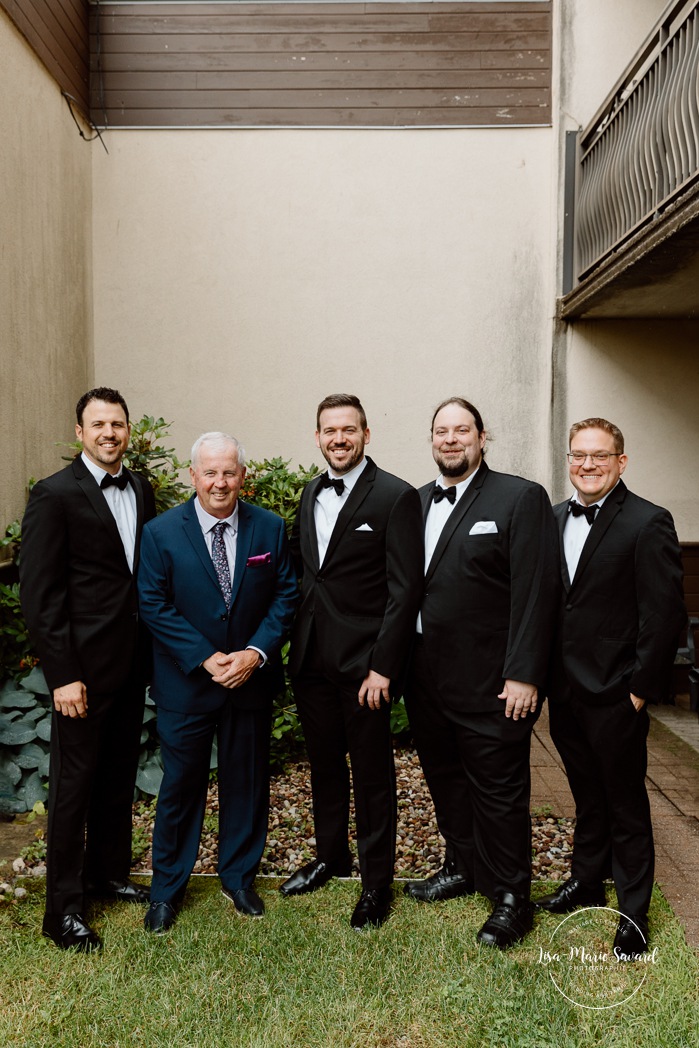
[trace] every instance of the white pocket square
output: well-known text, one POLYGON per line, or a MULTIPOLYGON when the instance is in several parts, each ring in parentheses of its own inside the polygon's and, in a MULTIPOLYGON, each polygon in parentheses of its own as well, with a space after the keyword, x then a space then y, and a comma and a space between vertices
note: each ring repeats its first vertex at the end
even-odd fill
POLYGON ((368 523, 365 523, 355 529, 357 531, 374 531, 368 523))
POLYGON ((495 521, 477 521, 472 527, 469 532, 469 535, 492 534, 498 534, 498 529, 495 521))

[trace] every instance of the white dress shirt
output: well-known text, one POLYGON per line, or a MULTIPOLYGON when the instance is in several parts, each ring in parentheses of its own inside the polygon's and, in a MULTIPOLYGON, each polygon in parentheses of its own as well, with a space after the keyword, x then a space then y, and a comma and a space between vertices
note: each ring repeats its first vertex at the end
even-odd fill
MULTIPOLYGON (((568 509, 566 522, 564 526, 563 538, 564 552, 570 581, 573 581, 585 543, 590 534, 591 526, 584 515, 574 516, 568 509)), ((592 504, 601 507, 614 489, 606 495, 592 504)), ((579 498, 577 490, 569 501, 584 505, 579 498)))
MULTIPOLYGON (((129 568, 133 574, 137 521, 137 513, 136 494, 130 482, 123 491, 116 486, 112 485, 101 490, 109 508, 115 520, 123 545, 129 568)), ((81 456, 83 462, 100 487, 103 478, 107 475, 107 471, 96 465, 82 451, 81 456)), ((123 466, 120 466, 119 472, 113 476, 122 476, 123 466)))
POLYGON ((225 518, 217 518, 207 512, 202 506, 197 496, 194 501, 195 508, 197 516, 209 554, 212 555, 213 535, 213 529, 219 523, 225 523, 229 525, 223 532, 224 544, 231 582, 234 576, 236 557, 238 522, 238 508, 237 501, 232 514, 225 518))
MULTIPOLYGON (((478 471, 474 470, 469 477, 455 485, 456 491, 455 502, 451 503, 446 497, 437 503, 433 501, 428 510, 425 527, 425 562, 424 569, 426 574, 433 555, 443 529, 454 508, 467 489, 478 471)), ((418 633, 422 635, 421 613, 418 613, 416 629, 418 633)), ((447 488, 441 475, 436 482, 436 486, 447 488)))
POLYGON ((344 492, 339 496, 332 487, 319 487, 314 506, 314 519, 318 544, 319 565, 322 564, 336 523, 340 513, 357 481, 368 461, 364 457, 361 462, 346 474, 337 476, 329 467, 327 472, 331 478, 344 480, 344 492))

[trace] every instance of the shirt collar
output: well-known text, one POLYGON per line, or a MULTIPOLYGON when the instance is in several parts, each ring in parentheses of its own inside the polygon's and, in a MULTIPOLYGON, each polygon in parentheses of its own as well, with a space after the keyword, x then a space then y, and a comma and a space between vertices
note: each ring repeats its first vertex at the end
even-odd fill
MULTIPOLYGON (((87 457, 84 451, 80 455, 82 461, 97 483, 100 487, 103 479, 107 474, 107 471, 94 463, 87 457)), ((118 477, 123 473, 123 463, 120 463, 120 467, 118 473, 111 475, 118 477)))
MULTIPOLYGON (((456 490, 456 494, 455 498, 457 501, 468 487, 477 474, 478 470, 476 468, 465 480, 458 482, 455 486, 456 490)), ((437 486, 447 489, 448 485, 445 484, 443 476, 440 475, 435 482, 437 486)))
POLYGON ((194 501, 195 509, 202 532, 206 534, 212 530, 216 524, 224 522, 229 524, 233 532, 237 532, 238 518, 238 505, 237 500, 233 513, 229 516, 225 518, 217 518, 205 511, 201 505, 197 496, 195 496, 194 501))
POLYGON ((327 471, 329 476, 334 479, 343 479, 346 491, 351 491, 367 464, 367 460, 365 456, 361 462, 346 474, 336 474, 329 466, 327 471))
MULTIPOLYGON (((613 489, 610 490, 606 495, 591 504, 601 507, 616 489, 619 483, 618 480, 613 489)), ((578 503, 584 505, 578 497, 579 494, 576 488, 572 497, 569 501, 578 503)))

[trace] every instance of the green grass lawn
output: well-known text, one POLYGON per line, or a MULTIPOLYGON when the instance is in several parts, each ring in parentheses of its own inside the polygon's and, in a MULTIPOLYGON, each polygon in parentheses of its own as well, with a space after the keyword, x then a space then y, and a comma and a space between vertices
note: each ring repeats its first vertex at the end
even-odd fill
POLYGON ((283 901, 273 880, 257 881, 268 910, 264 920, 240 918, 220 893, 217 878, 196 878, 191 882, 185 906, 172 932, 160 938, 146 934, 142 926, 142 909, 124 903, 98 907, 88 915, 106 944, 102 955, 65 954, 40 936, 44 886, 31 882, 27 899, 0 907, 0 1045, 9 1046, 196 1048, 276 1048, 330 1046, 361 1048, 482 1048, 589 1048, 594 1045, 675 1048, 696 1048, 699 1038, 697 1003, 699 959, 685 943, 682 929, 656 888, 651 914, 651 932, 657 951, 655 964, 625 966, 620 976, 635 993, 626 1003, 599 1011, 570 1003, 554 986, 539 950, 548 948, 559 919, 549 915, 537 917, 534 931, 524 943, 504 954, 476 944, 474 935, 490 911, 486 900, 479 896, 425 907, 397 893, 393 915, 383 928, 360 934, 349 929, 349 917, 359 890, 357 883, 335 882, 313 895, 283 901))

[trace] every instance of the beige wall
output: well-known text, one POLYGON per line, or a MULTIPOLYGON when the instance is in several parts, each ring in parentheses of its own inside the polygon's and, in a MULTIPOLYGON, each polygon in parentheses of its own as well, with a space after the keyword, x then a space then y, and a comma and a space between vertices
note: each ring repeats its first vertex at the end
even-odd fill
POLYGON ((551 230, 551 132, 547 129, 446 131, 231 131, 117 132, 107 135, 109 155, 94 151, 95 374, 98 381, 120 386, 136 415, 146 410, 173 420, 176 445, 183 456, 198 433, 207 428, 227 428, 243 439, 252 458, 281 454, 305 465, 318 457, 313 441, 315 405, 327 392, 352 390, 364 400, 373 434, 372 449, 381 465, 419 483, 434 474, 426 436, 432 405, 455 390, 476 401, 497 438, 490 455, 494 465, 546 481, 549 469, 546 436, 550 396, 551 230))
POLYGON ((23 511, 27 478, 53 473, 63 463, 53 441, 73 438, 73 405, 89 383, 91 314, 90 285, 91 147, 81 140, 57 85, 4 14, 0 10, 0 125, 4 144, 0 151, 0 184, 3 189, 0 235, 0 343, 2 386, 0 425, 3 467, 0 483, 0 530, 23 511))
MULTIPOLYGON (((600 320, 577 323, 569 341, 567 414, 569 423, 592 416, 602 416, 615 422, 624 433, 629 462, 624 479, 636 493, 672 510, 680 540, 699 542, 699 412, 696 407, 699 390, 699 321, 656 321, 600 320)), ((570 488, 566 481, 559 486, 558 496, 566 497, 570 488)), ((567 446, 561 447, 561 463, 567 446)))

